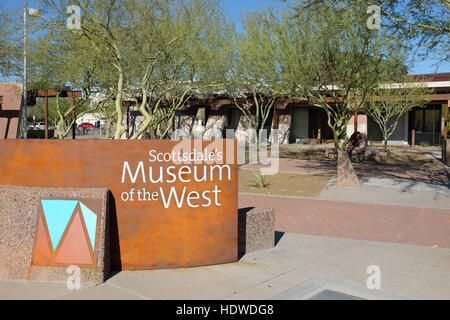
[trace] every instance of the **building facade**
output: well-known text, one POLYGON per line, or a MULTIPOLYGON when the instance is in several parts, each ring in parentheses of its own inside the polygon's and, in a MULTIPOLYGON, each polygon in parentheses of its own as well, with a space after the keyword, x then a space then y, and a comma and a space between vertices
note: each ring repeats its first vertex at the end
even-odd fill
MULTIPOLYGON (((427 97, 428 102, 425 108, 415 108, 402 116, 399 121, 396 129, 388 141, 389 145, 409 145, 413 144, 440 145, 445 134, 445 123, 444 118, 449 106, 450 96, 450 73, 427 75, 426 86, 434 89, 435 93, 427 97)), ((278 139, 280 144, 297 143, 302 142, 315 143, 332 142, 333 134, 327 123, 328 121, 326 112, 320 108, 301 102, 288 99, 277 99, 265 127, 269 133, 273 129, 278 129, 278 139)), ((205 139, 216 135, 217 132, 222 132, 224 137, 226 129, 231 129, 238 140, 247 138, 245 131, 248 127, 246 116, 236 107, 232 101, 225 98, 217 98, 213 99, 199 99, 192 103, 187 103, 184 109, 177 112, 173 125, 174 129, 182 129, 188 132, 194 132, 199 120, 202 120, 205 139), (204 114, 204 119, 199 119, 198 114, 204 114), (205 109, 201 113, 199 109, 205 109)), ((359 114, 352 117, 347 126, 347 135, 350 136, 356 130, 367 135, 369 143, 382 143, 381 131, 376 123, 371 117, 365 114, 359 114)), ((139 117, 139 113, 135 113, 132 123, 139 117)))

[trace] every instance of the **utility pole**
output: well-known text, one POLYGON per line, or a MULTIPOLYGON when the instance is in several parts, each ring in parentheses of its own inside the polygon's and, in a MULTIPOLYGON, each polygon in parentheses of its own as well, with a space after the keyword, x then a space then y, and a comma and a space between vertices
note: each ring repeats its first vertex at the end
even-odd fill
POLYGON ((23 121, 24 135, 24 139, 27 139, 27 129, 28 131, 27 124, 27 14, 27 9, 25 6, 24 11, 24 59, 23 84, 23 121))
POLYGON ((24 9, 24 50, 23 55, 24 53, 23 68, 24 68, 23 73, 23 117, 24 135, 24 139, 27 139, 27 130, 28 132, 27 123, 27 19, 28 15, 32 17, 41 17, 41 11, 37 9, 28 8, 28 1, 26 1, 24 9))

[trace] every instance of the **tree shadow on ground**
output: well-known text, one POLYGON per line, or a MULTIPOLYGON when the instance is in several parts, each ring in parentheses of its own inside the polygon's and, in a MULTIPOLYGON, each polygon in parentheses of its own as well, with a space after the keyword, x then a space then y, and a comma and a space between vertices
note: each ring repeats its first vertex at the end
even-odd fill
POLYGON ((359 177, 368 177, 394 179, 400 179, 406 182, 410 182, 411 188, 415 183, 420 182, 427 183, 450 188, 450 170, 412 167, 393 165, 382 165, 380 164, 376 165, 359 163, 355 163, 354 166, 356 173, 359 177))

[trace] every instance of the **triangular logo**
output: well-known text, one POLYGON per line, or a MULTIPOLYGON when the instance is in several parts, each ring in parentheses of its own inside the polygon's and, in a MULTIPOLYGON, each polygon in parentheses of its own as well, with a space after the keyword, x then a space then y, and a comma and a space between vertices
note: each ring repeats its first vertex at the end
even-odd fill
POLYGON ((91 245, 93 252, 95 249, 96 230, 97 222, 97 215, 81 202, 80 201, 80 205, 88 233, 90 239, 91 245))
POLYGON ((54 251, 56 249, 63 234, 78 202, 77 200, 41 200, 42 205, 49 232, 50 237, 54 251))
POLYGON ((50 263, 52 255, 47 236, 45 230, 43 219, 41 215, 39 216, 38 226, 36 236, 36 242, 34 250, 33 263, 35 265, 47 265, 50 263))
POLYGON ((72 264, 91 264, 93 263, 87 238, 86 237, 80 215, 78 211, 74 217, 74 218, 62 243, 58 250, 57 255, 54 261, 57 263, 72 264))

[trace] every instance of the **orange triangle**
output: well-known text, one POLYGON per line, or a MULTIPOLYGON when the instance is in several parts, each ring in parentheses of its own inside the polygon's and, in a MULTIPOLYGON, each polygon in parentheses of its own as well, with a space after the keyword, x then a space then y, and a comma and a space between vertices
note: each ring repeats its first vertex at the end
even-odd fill
POLYGON ((39 249, 35 248, 34 253, 32 265, 37 266, 50 266, 51 264, 51 262, 39 249))
MULTIPOLYGON (((37 263, 37 262, 42 260, 43 259, 38 259, 36 252, 39 251, 42 256, 46 258, 44 261, 47 261, 51 260, 51 253, 48 241, 47 233, 46 233, 44 225, 41 214, 39 217, 37 233, 36 234, 35 255, 33 261, 37 263)), ((44 264, 47 265, 49 264, 44 264)))
POLYGON ((86 238, 81 220, 79 211, 77 211, 74 218, 64 239, 59 249, 58 254, 54 261, 57 263, 72 264, 92 264, 93 262, 90 254, 89 245, 86 238))

